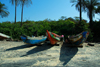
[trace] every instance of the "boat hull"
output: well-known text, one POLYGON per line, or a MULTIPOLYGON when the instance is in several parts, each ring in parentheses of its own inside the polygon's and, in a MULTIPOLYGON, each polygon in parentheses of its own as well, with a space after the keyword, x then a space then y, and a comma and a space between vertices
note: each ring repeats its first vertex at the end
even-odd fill
POLYGON ((46 34, 48 39, 52 45, 55 45, 59 40, 60 42, 60 37, 62 37, 54 33, 51 34, 48 30, 46 30, 46 34), (56 36, 58 37, 55 37, 56 36))
POLYGON ((0 36, 0 40, 5 39, 7 39, 7 37, 4 37, 0 36))
POLYGON ((30 44, 38 44, 45 41, 47 38, 48 37, 41 37, 41 39, 37 39, 39 38, 35 39, 36 38, 33 39, 28 38, 23 36, 21 36, 21 38, 23 41, 24 42, 30 44))
POLYGON ((0 40, 7 39, 11 37, 2 33, 0 33, 0 40))
POLYGON ((86 40, 89 34, 89 32, 85 31, 81 33, 74 37, 68 36, 68 39, 69 43, 73 44, 74 45, 82 45, 82 42, 83 44, 86 40))

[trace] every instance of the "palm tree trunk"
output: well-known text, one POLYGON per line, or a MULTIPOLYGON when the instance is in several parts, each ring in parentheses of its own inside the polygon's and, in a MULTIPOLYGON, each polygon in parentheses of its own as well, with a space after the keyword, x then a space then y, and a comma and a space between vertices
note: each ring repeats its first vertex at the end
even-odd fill
POLYGON ((22 8, 21 17, 21 27, 22 27, 23 15, 23 8, 24 4, 22 4, 22 8))
POLYGON ((90 24, 90 28, 91 30, 93 21, 92 14, 92 10, 90 10, 90 14, 89 19, 90 17, 90 21, 89 26, 90 24))
POLYGON ((82 15, 81 6, 81 0, 80 1, 80 23, 82 19, 81 17, 82 15))
POLYGON ((91 1, 91 5, 89 11, 90 12, 89 17, 90 21, 89 26, 90 24, 90 29, 92 29, 93 17, 92 19, 93 16, 92 15, 93 11, 92 13, 93 9, 92 4, 92 0, 91 1))
POLYGON ((16 9, 17 5, 16 4, 16 0, 15 3, 15 25, 16 23, 16 9))

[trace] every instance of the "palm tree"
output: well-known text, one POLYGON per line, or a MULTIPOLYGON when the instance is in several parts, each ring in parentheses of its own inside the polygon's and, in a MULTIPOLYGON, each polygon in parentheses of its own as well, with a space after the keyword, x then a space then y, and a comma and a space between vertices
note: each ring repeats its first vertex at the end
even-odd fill
POLYGON ((85 4, 83 4, 84 0, 71 0, 71 3, 73 3, 72 6, 75 5, 76 9, 80 12, 80 23, 82 19, 82 11, 84 7, 83 5, 85 4))
POLYGON ((97 7, 95 12, 98 13, 100 13, 100 6, 97 7))
POLYGON ((23 15, 23 9, 24 5, 28 5, 33 3, 32 2, 31 0, 20 0, 22 7, 21 18, 21 25, 22 27, 23 15))
POLYGON ((80 23, 82 19, 81 18, 82 18, 81 13, 82 15, 81 6, 81 0, 79 0, 80 9, 80 23))
POLYGON ((87 12, 87 16, 89 17, 90 21, 89 22, 90 28, 92 28, 93 22, 93 18, 95 15, 95 11, 96 7, 100 5, 100 0, 85 0, 84 3, 84 8, 85 6, 84 11, 87 12))
POLYGON ((12 4, 14 5, 15 2, 15 24, 16 22, 16 13, 17 5, 19 4, 19 0, 11 0, 12 4))
POLYGON ((5 8, 5 4, 2 4, 0 1, 0 15, 3 19, 3 17, 7 17, 9 15, 9 11, 8 13, 6 6, 5 8))
POLYGON ((61 18, 59 19, 63 20, 67 19, 66 16, 61 16, 61 18))

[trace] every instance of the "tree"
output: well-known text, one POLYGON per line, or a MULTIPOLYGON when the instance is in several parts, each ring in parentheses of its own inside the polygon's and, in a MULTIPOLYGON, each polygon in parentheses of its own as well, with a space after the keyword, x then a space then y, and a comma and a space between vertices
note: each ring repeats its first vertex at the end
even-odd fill
POLYGON ((71 3, 73 3, 72 6, 75 5, 76 9, 80 12, 80 23, 82 19, 82 11, 84 7, 83 5, 85 4, 83 4, 84 0, 71 0, 71 3))
POLYGON ((61 20, 64 20, 68 18, 65 16, 61 16, 61 20))
POLYGON ((97 7, 95 12, 98 13, 100 13, 100 6, 97 7))
POLYGON ((12 4, 14 5, 15 2, 15 24, 16 22, 16 15, 17 5, 19 4, 19 0, 11 0, 12 4))
MULTIPOLYGON (((95 11, 95 13, 100 15, 100 6, 98 6, 95 11)), ((99 21, 100 21, 100 19, 98 17, 99 21)))
MULTIPOLYGON (((93 24, 93 18, 95 16, 95 10, 97 6, 99 6, 100 5, 100 0, 81 0, 81 7, 79 6, 80 3, 79 2, 80 2, 80 0, 77 0, 77 1, 76 0, 72 0, 72 3, 76 3, 76 8, 81 11, 80 9, 81 8, 82 9, 82 11, 87 12, 87 15, 89 17, 90 21, 89 21, 89 24, 91 29, 93 24), (80 8, 79 8, 80 7, 80 8), (82 8, 81 7, 82 7, 82 8)), ((81 15, 81 14, 80 14, 81 15)))
POLYGON ((9 11, 8 13, 6 6, 5 8, 5 4, 2 4, 0 1, 0 15, 3 19, 3 17, 7 17, 9 15, 9 11))
POLYGON ((31 0, 20 0, 22 8, 21 17, 21 25, 22 27, 23 15, 23 9, 24 5, 28 5, 33 3, 32 2, 31 0))
POLYGON ((85 0, 84 3, 84 8, 85 6, 84 11, 87 12, 87 16, 89 17, 90 21, 89 22, 90 28, 92 28, 93 22, 93 18, 95 15, 95 11, 96 7, 100 5, 100 0, 85 0))

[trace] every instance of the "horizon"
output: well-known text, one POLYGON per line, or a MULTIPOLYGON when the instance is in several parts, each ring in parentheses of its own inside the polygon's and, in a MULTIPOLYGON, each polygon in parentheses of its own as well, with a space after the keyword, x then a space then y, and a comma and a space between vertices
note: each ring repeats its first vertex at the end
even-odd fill
MULTIPOLYGON (((48 19, 58 21, 60 19, 61 19, 62 16, 65 16, 67 18, 72 17, 70 18, 79 17, 79 11, 77 10, 76 9, 74 5, 73 7, 71 2, 70 4, 70 0, 69 1, 67 0, 62 0, 64 1, 60 0, 47 0, 49 1, 45 0, 34 0, 34 1, 32 0, 32 4, 28 6, 25 5, 23 9, 23 22, 27 20, 30 21, 42 21, 46 19, 48 19)), ((1 18, 0 23, 8 21, 13 22, 15 21, 15 5, 13 5, 9 2, 11 1, 5 0, 6 1, 2 0, 1 3, 4 4, 5 4, 5 5, 10 13, 8 16, 8 17, 1 18)), ((17 6, 16 17, 16 22, 22 21, 21 20, 21 6, 19 6, 21 5, 17 6)), ((89 22, 89 18, 87 17, 87 13, 82 12, 82 19, 88 20, 86 21, 89 22)), ((99 15, 95 14, 95 16, 94 20, 99 20, 98 17, 99 19, 99 15)))

